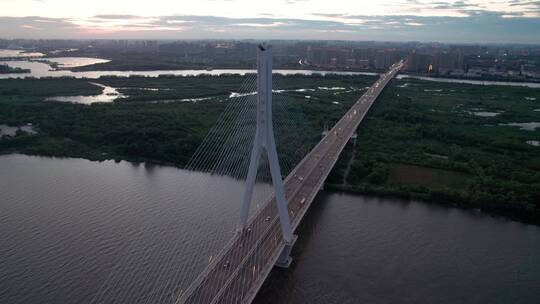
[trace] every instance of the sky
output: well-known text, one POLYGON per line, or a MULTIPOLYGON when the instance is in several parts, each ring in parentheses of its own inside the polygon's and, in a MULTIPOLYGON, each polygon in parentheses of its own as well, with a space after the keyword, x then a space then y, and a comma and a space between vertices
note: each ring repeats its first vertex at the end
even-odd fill
POLYGON ((156 0, 149 1, 99 0, 84 1, 67 0, 0 0, 0 38, 105 39, 298 39, 335 40, 424 41, 459 43, 525 43, 540 44, 540 1, 520 0, 466 0, 462 1, 382 0, 156 0))

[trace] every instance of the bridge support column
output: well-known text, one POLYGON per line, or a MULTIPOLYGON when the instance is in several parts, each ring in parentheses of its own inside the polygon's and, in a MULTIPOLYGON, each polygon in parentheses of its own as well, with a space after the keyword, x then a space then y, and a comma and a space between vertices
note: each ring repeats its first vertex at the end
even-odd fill
POLYGON ((252 150, 249 169, 246 183, 246 187, 242 204, 240 230, 246 228, 258 167, 261 154, 264 149, 268 158, 275 195, 281 228, 284 240, 289 244, 293 243, 292 227, 288 211, 288 205, 285 196, 284 186, 279 164, 273 129, 272 110, 272 58, 270 50, 266 47, 261 45, 258 49, 257 70, 258 99, 257 108, 257 122, 256 133, 252 150))
POLYGON ((287 242, 284 247, 281 253, 276 262, 275 266, 281 268, 289 268, 293 260, 290 254, 294 245, 295 244, 297 239, 297 235, 293 235, 293 238, 291 242, 287 242))

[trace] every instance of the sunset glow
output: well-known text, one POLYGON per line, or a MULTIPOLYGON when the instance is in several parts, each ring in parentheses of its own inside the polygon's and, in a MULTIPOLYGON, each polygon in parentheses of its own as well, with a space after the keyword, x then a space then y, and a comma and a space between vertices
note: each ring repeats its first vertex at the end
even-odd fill
MULTIPOLYGON (((466 1, 405 1, 364 1, 334 0, 330 6, 327 0, 285 0, 263 1, 239 0, 213 0, 179 1, 163 0, 149 1, 106 1, 102 0, 88 1, 46 0, 0 0, 2 8, 0 18, 4 36, 15 38, 19 37, 68 38, 82 35, 87 38, 115 38, 127 33, 134 38, 233 38, 282 37, 288 39, 303 37, 326 39, 321 33, 338 33, 336 39, 372 39, 375 34, 384 39, 403 40, 413 34, 423 40, 436 40, 438 32, 430 29, 447 22, 457 29, 468 24, 474 24, 474 37, 457 37, 454 39, 491 41, 489 34, 494 27, 511 37, 516 37, 511 33, 525 27, 531 29, 540 22, 540 6, 538 2, 525 0, 501 1, 474 0, 466 1)), ((534 41, 533 36, 522 35, 521 41, 534 41)), ((450 42, 455 38, 447 38, 450 42)))

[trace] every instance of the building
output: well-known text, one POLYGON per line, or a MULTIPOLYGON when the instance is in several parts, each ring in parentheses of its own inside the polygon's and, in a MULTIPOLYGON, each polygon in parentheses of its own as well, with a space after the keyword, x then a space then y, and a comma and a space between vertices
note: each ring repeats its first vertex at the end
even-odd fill
POLYGON ((462 54, 460 50, 455 48, 450 51, 444 51, 439 53, 437 57, 437 68, 438 66, 437 73, 440 75, 445 75, 458 76, 464 74, 464 62, 462 54))
POLYGON ((435 73, 438 69, 435 56, 427 54, 421 54, 414 52, 408 57, 405 69, 406 72, 417 73, 435 73))
POLYGON ((347 48, 329 47, 318 47, 308 46, 307 54, 308 62, 312 65, 318 66, 341 67, 349 66, 352 62, 348 60, 351 59, 351 50, 347 48))

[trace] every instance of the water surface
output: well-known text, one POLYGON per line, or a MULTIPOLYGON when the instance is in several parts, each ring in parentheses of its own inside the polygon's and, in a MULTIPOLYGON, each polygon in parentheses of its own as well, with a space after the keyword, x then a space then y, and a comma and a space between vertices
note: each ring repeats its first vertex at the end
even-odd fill
POLYGON ((0 137, 5 136, 3 135, 10 136, 15 136, 17 133, 17 131, 21 131, 26 133, 29 134, 36 134, 37 132, 32 125, 11 126, 6 125, 4 124, 0 124, 0 137))
MULTIPOLYGON (((19 78, 34 77, 38 78, 45 77, 68 77, 96 79, 102 76, 110 76, 125 77, 134 76, 157 77, 161 75, 189 76, 208 75, 218 75, 235 74, 244 75, 250 73, 256 73, 256 70, 250 69, 218 69, 210 71, 204 70, 165 70, 143 71, 94 71, 74 72, 67 70, 52 70, 48 64, 41 62, 20 60, 22 61, 10 61, 0 62, 7 64, 12 67, 17 67, 25 69, 30 69, 31 73, 9 74, 1 74, 0 79, 11 78, 19 78)), ((374 76, 378 74, 374 73, 354 72, 326 71, 304 70, 297 70, 277 69, 273 72, 277 74, 288 75, 300 74, 303 75, 311 75, 315 74, 322 75, 330 74, 347 75, 367 75, 374 76)))
POLYGON ((521 87, 519 86, 534 88, 540 88, 540 83, 530 82, 523 82, 501 81, 477 80, 461 79, 434 77, 419 76, 403 74, 400 74, 395 77, 398 79, 408 79, 406 78, 415 79, 429 81, 438 82, 453 83, 464 84, 485 85, 508 86, 514 86, 521 87))
POLYGON ((58 96, 46 98, 47 101, 52 101, 65 102, 85 104, 88 105, 94 103, 99 103, 103 102, 107 103, 112 102, 120 98, 125 98, 126 96, 118 92, 119 91, 115 88, 94 82, 90 82, 90 84, 103 88, 102 93, 99 95, 75 96, 58 96))
POLYGON ((512 123, 500 124, 498 125, 507 126, 518 127, 522 130, 530 131, 534 131, 539 128, 540 128, 540 122, 529 122, 525 123, 512 123))
MULTIPOLYGON (((199 70, 165 70, 143 71, 95 71, 73 72, 66 70, 51 70, 49 65, 41 62, 14 61, 1 62, 17 68, 30 69, 32 73, 10 74, 1 74, 0 79, 10 78, 41 77, 68 77, 96 79, 102 76, 110 76, 125 77, 134 76, 157 77, 161 75, 189 76, 238 74, 243 75, 247 73, 255 73, 257 70, 249 69, 217 69, 209 71, 201 69, 199 70)), ((470 84, 479 85, 520 86, 534 88, 540 88, 540 83, 526 82, 485 81, 477 80, 454 79, 435 77, 426 77, 401 74, 396 77, 400 79, 410 78, 437 82, 470 84)), ((358 75, 377 76, 377 73, 365 72, 331 71, 307 70, 305 69, 301 70, 275 69, 273 73, 284 75, 293 75, 297 74, 306 75, 325 75, 329 74, 344 75, 358 75)), ((91 58, 97 60, 99 59, 91 58)))
POLYGON ((497 112, 479 111, 469 111, 468 113, 475 116, 482 117, 494 117, 499 115, 502 113, 497 112))
POLYGON ((298 232, 300 236, 293 253, 294 262, 291 269, 274 271, 255 300, 255 304, 279 304, 283 303, 312 304, 398 303, 402 304, 431 303, 539 303, 540 296, 540 228, 466 211, 419 203, 339 194, 324 193, 318 196, 317 202, 308 213, 298 232))
MULTIPOLYGON (((18 304, 148 303, 174 303, 175 295, 193 279, 192 273, 197 273, 232 234, 240 205, 237 199, 243 188, 243 183, 233 179, 180 170, 175 168, 113 161, 95 162, 79 159, 63 159, 14 155, 0 156, 0 294, 0 303, 18 304)), ((297 232, 300 237, 293 254, 295 260, 291 269, 273 272, 254 303, 320 303, 331 304, 354 303, 538 303, 540 296, 540 228, 471 212, 420 203, 340 194, 322 193, 297 232)))
POLYGON ((0 49, 0 58, 13 58, 18 57, 22 58, 29 57, 39 57, 44 56, 44 54, 39 52, 29 52, 22 50, 18 50, 0 49))
POLYGON ((110 60, 102 59, 98 58, 78 57, 55 57, 53 58, 43 58, 38 61, 47 61, 52 62, 58 64, 58 68, 71 68, 97 64, 110 62, 110 60))

